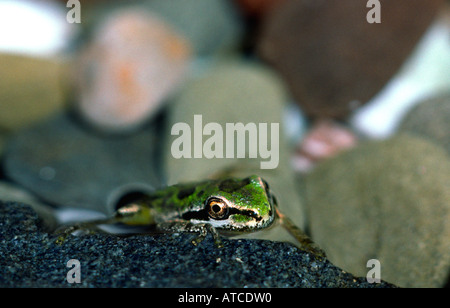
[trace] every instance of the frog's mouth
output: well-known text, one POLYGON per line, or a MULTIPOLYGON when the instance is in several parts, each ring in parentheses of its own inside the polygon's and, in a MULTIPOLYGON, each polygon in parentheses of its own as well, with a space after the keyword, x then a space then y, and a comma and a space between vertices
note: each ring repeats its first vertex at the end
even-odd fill
POLYGON ((248 217, 257 222, 263 221, 263 217, 259 215, 256 211, 249 209, 241 209, 232 207, 228 209, 228 214, 222 218, 218 218, 214 219, 209 216, 207 210, 203 208, 199 210, 185 212, 182 216, 182 219, 187 220, 192 220, 208 222, 217 221, 224 221, 222 222, 230 221, 230 217, 233 215, 239 215, 243 217, 248 217))
POLYGON ((226 216, 218 219, 214 219, 209 216, 207 209, 204 208, 187 212, 182 215, 182 219, 191 221, 195 223, 207 223, 218 229, 221 233, 226 232, 234 232, 238 233, 256 231, 262 228, 265 228, 271 225, 274 219, 272 211, 265 217, 259 215, 257 211, 250 209, 244 208, 230 207, 226 216))

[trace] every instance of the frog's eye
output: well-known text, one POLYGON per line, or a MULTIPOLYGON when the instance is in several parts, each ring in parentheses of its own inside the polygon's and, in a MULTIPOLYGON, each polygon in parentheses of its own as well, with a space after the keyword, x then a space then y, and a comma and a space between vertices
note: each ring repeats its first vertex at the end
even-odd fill
POLYGON ((223 200, 219 198, 215 197, 214 197, 207 199, 206 205, 206 209, 208 213, 209 216, 214 219, 223 219, 227 217, 228 213, 228 207, 227 203, 223 200))

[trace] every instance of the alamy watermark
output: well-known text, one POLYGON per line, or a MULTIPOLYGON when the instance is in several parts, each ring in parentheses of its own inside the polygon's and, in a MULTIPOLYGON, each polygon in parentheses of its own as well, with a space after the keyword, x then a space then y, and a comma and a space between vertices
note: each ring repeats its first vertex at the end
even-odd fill
POLYGON ((81 283, 81 268, 80 261, 76 259, 72 259, 67 262, 67 267, 70 268, 71 268, 68 272, 66 276, 66 278, 67 282, 71 284, 76 283, 81 283))
POLYGON ((381 23, 381 5, 380 0, 369 0, 367 3, 366 7, 370 9, 366 16, 366 18, 367 22, 371 24, 376 23, 381 23))
MULTIPOLYGON (((380 0, 368 0, 366 7, 371 9, 367 12, 366 18, 367 22, 371 24, 377 23, 381 23, 381 5, 380 0)), ((67 13, 66 18, 68 23, 81 23, 81 4, 79 0, 67 0, 66 7, 70 9, 67 13)))
POLYGON ((67 12, 66 18, 67 22, 72 24, 75 23, 81 23, 81 4, 79 0, 68 0, 66 4, 66 7, 71 9, 67 12))
POLYGON ((375 259, 369 259, 365 267, 370 268, 366 276, 367 282, 371 284, 376 283, 381 283, 381 264, 379 260, 375 259))
POLYGON ((192 130, 188 123, 179 122, 173 125, 171 131, 171 135, 178 136, 172 143, 171 148, 171 154, 176 159, 205 158, 209 159, 218 158, 246 158, 255 159, 259 158, 267 160, 260 162, 260 169, 276 169, 279 163, 279 123, 270 123, 270 139, 269 137, 269 123, 236 123, 226 123, 224 127, 218 123, 211 122, 204 125, 202 115, 194 115, 194 126, 192 130), (204 136, 209 136, 205 141, 204 136), (268 144, 270 140, 270 148, 268 144))

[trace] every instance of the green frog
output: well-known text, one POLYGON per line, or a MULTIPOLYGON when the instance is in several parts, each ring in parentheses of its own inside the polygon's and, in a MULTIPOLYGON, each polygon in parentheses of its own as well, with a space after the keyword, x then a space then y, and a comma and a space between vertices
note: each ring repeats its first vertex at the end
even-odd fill
POLYGON ((233 235, 237 233, 258 231, 270 227, 277 217, 283 226, 294 236, 304 249, 317 255, 324 256, 323 252, 315 246, 313 242, 284 215, 278 209, 276 199, 270 191, 268 183, 259 176, 254 175, 246 178, 228 178, 216 180, 207 180, 200 182, 173 185, 144 196, 137 200, 120 207, 112 217, 73 225, 62 232, 57 241, 59 244, 63 243, 66 237, 76 230, 81 229, 90 230, 101 224, 109 224, 120 223, 131 226, 152 227, 158 232, 191 232, 200 234, 191 243, 197 245, 203 241, 207 235, 211 234, 217 247, 223 247, 219 234, 233 235))

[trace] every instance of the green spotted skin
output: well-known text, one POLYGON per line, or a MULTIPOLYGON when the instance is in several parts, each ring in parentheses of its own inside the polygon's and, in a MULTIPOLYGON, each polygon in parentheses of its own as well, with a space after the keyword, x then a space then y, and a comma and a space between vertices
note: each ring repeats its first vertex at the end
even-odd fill
MULTIPOLYGON (((134 203, 118 209, 118 214, 122 217, 121 222, 132 225, 139 225, 154 224, 164 231, 167 222, 188 222, 192 224, 208 224, 220 231, 241 232, 256 231, 270 226, 273 222, 275 213, 274 206, 274 198, 270 193, 268 185, 261 177, 251 176, 243 179, 231 178, 216 180, 209 180, 195 183, 174 185, 155 192, 134 203), (136 212, 133 207, 140 210, 136 212)), ((174 227, 170 226, 172 232, 174 227)))

